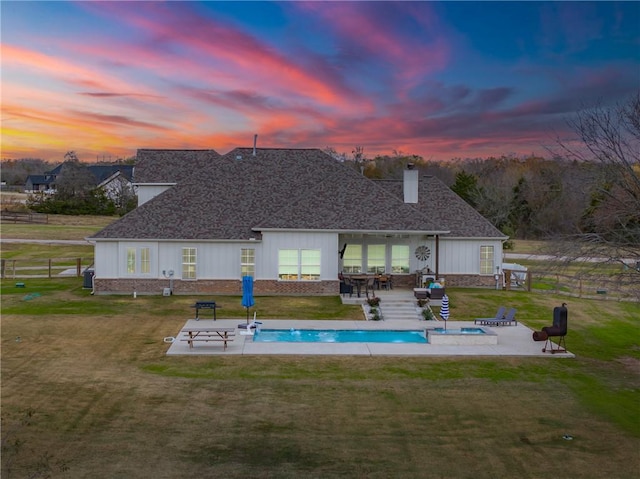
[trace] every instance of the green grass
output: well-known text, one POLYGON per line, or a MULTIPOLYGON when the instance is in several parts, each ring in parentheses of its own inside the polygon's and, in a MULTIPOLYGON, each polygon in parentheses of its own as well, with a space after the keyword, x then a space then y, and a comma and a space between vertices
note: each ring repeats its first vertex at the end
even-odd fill
MULTIPOLYGON (((93 296, 82 287, 82 278, 28 280, 25 288, 16 288, 14 280, 1 280, 2 399, 3 439, 23 441, 19 452, 2 451, 3 478, 10 460, 14 461, 14 477, 26 477, 43 454, 51 454, 50 464, 63 461, 69 466, 68 477, 184 478, 191 477, 321 478, 364 477, 539 478, 560 467, 574 478, 626 478, 638 476, 640 442, 640 304, 491 289, 449 288, 451 315, 461 321, 493 313, 501 305, 517 307, 519 321, 536 330, 551 323, 553 307, 567 301, 569 312, 568 348, 577 358, 477 357, 223 356, 168 357, 162 337, 174 335, 193 312, 190 306, 197 296, 93 296), (18 424, 27 409, 35 412, 29 428, 18 424), (572 434, 574 441, 563 441, 563 434, 572 434)), ((354 320, 362 317, 360 307, 342 305, 338 297, 256 297, 259 318, 334 319, 354 320)), ((245 318, 239 296, 217 296, 220 318, 245 318)))

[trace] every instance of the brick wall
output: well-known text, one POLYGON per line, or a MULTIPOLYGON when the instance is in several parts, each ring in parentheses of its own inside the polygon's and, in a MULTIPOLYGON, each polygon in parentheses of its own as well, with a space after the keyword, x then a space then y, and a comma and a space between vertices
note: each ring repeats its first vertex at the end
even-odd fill
MULTIPOLYGON (((284 282, 272 280, 256 280, 254 284, 254 295, 339 295, 339 281, 301 282, 284 282)), ((169 288, 169 280, 163 279, 101 279, 95 278, 94 285, 96 294, 133 294, 134 290, 138 294, 153 294, 162 295, 164 288, 169 288)), ((210 280, 184 281, 173 279, 173 294, 180 295, 206 294, 237 295, 242 295, 242 280, 210 280)))
MULTIPOLYGON (((259 295, 339 295, 339 281, 306 282, 266 280, 256 280, 254 284, 254 294, 259 295)), ((100 279, 96 278, 94 283, 96 294, 131 294, 135 291, 139 294, 162 294, 164 288, 169 288, 169 279, 100 279)), ((173 293, 177 295, 214 294, 242 295, 242 280, 208 280, 186 281, 173 279, 173 293)), ((445 287, 495 287, 495 281, 492 276, 466 275, 440 275, 439 277, 445 279, 445 287)), ((415 274, 408 275, 393 275, 393 287, 411 289, 415 287, 415 274)))

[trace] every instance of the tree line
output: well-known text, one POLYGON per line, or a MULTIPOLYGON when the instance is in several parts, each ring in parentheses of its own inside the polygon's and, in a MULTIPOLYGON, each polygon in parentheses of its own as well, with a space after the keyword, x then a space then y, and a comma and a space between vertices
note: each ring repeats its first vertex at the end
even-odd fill
MULTIPOLYGON (((574 138, 557 139, 555 151, 549 151, 549 158, 508 156, 471 159, 455 159, 437 162, 399 151, 368 158, 363 146, 356 146, 350 155, 328 147, 324 151, 373 179, 400 179, 407 164, 413 163, 422 174, 436 176, 452 189, 506 235, 516 239, 554 239, 555 253, 571 260, 583 255, 603 257, 619 263, 634 259, 640 263, 640 91, 626 102, 607 108, 597 106, 579 111, 567 122, 575 134, 574 138)), ((28 204, 37 211, 50 213, 115 214, 136 206, 133 201, 111 206, 83 175, 81 164, 71 151, 65 157, 68 168, 58 184, 58 192, 53 198, 35 197, 28 204)), ((20 181, 24 184, 27 175, 43 165, 42 160, 25 159, 3 162, 2 179, 16 181, 16 175, 22 175, 20 181)))
MULTIPOLYGON (((513 239, 549 239, 547 253, 563 259, 565 266, 583 258, 602 258, 603 263, 622 265, 622 271, 630 270, 632 284, 639 284, 640 260, 640 92, 625 101, 610 108, 598 106, 582 110, 567 121, 575 135, 571 138, 558 138, 549 158, 504 156, 479 159, 454 159, 444 162, 426 161, 420 157, 396 151, 389 155, 367 158, 363 147, 355 147, 350 156, 328 147, 325 151, 371 178, 402 178, 402 171, 412 162, 423 174, 436 176, 503 232, 513 239)), ((595 262, 592 269, 602 264, 595 262)))

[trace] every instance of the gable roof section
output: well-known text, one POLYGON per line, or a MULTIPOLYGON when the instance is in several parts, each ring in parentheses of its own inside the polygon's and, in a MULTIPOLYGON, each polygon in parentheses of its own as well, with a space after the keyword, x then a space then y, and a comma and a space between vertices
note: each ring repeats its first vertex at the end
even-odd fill
POLYGON ((133 165, 125 165, 121 164, 111 165, 102 165, 90 165, 87 167, 96 179, 98 184, 103 182, 114 175, 114 174, 119 173, 129 181, 132 179, 133 169, 133 165))
POLYGON ((171 150, 139 149, 136 156, 135 179, 135 184, 174 184, 186 178, 194 172, 199 172, 206 168, 221 156, 214 150, 171 150))
MULTIPOLYGON (((446 236, 453 237, 493 238, 505 239, 508 237, 448 187, 439 179, 433 176, 421 175, 419 179, 418 203, 417 207, 437 223, 446 226, 449 232, 446 236)), ((398 198, 403 199, 403 180, 374 180, 398 198)))
MULTIPOLYGON (((203 161, 200 169, 179 182, 177 186, 167 190, 94 235, 94 239, 173 239, 196 240, 245 240, 256 235, 256 231, 275 229, 380 232, 395 232, 446 233, 454 216, 440 212, 436 216, 430 206, 405 204, 402 198, 402 181, 385 184, 372 181, 317 149, 257 149, 254 157, 252 148, 239 148, 215 159, 201 153, 198 160, 191 159, 192 164, 203 161)), ((443 194, 442 187, 463 203, 454 207, 455 211, 466 208, 475 211, 440 182, 441 187, 431 189, 436 194, 443 194)))

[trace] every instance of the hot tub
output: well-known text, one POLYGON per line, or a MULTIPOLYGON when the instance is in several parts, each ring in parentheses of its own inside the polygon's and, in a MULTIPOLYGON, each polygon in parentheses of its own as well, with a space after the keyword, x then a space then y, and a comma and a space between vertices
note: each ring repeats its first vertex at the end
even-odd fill
POLYGON ((450 329, 438 328, 426 329, 427 343, 434 345, 494 345, 498 344, 498 335, 490 329, 485 327, 470 327, 466 328, 451 328, 450 329))

